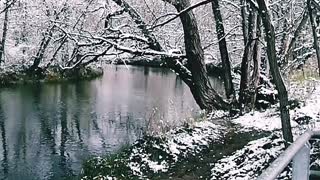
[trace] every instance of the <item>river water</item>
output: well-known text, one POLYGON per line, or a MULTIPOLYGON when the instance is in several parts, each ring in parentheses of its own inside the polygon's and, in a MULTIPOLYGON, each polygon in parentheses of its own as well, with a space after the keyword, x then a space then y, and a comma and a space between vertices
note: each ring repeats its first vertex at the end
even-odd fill
MULTIPOLYGON (((94 80, 53 84, 44 84, 22 85, 0 89, 0 179, 21 180, 56 179, 68 179, 80 173, 82 162, 93 156, 115 153, 125 146, 130 145, 145 132, 164 132, 177 125, 181 125, 188 118, 197 116, 198 108, 187 86, 170 70, 157 68, 107 65, 103 77, 94 80)), ((221 89, 222 83, 214 78, 213 83, 217 89, 221 89)))

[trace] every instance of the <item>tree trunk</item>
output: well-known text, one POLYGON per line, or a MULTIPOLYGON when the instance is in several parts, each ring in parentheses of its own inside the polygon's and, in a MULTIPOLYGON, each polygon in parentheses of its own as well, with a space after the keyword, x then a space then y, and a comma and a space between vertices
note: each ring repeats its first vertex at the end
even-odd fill
POLYGON ((29 73, 34 73, 34 72, 38 67, 44 56, 44 54, 52 38, 52 32, 54 28, 54 26, 47 30, 47 31, 44 35, 37 53, 35 57, 32 65, 29 69, 29 73))
MULTIPOLYGON (((145 23, 143 19, 137 11, 133 8, 124 0, 111 0, 114 2, 119 6, 123 8, 124 11, 128 13, 133 20, 137 25, 137 27, 141 30, 143 34, 148 40, 148 44, 150 48, 156 51, 164 51, 163 47, 161 45, 153 34, 148 28, 146 23, 145 23)), ((169 58, 163 58, 163 59, 168 67, 177 73, 182 80, 189 86, 193 85, 192 84, 191 79, 191 74, 189 70, 184 66, 177 59, 169 58)))
POLYGON ((317 34, 317 29, 314 21, 313 12, 313 8, 311 4, 310 0, 308 0, 307 3, 309 16, 312 28, 312 30, 314 41, 314 47, 316 51, 316 53, 318 64, 318 71, 320 77, 320 53, 317 34))
POLYGON ((249 70, 251 60, 253 57, 255 40, 256 36, 256 31, 257 27, 256 21, 257 17, 256 12, 252 8, 249 12, 248 33, 248 39, 247 43, 245 47, 244 53, 241 64, 241 76, 240 85, 239 100, 240 112, 242 112, 244 103, 246 106, 249 102, 249 88, 248 90, 249 84, 249 78, 250 68, 249 70))
MULTIPOLYGON (((51 24, 51 27, 48 27, 42 39, 40 46, 36 55, 34 59, 33 64, 29 67, 28 72, 32 75, 38 68, 40 64, 43 59, 45 52, 46 51, 48 46, 52 39, 53 32, 56 26, 54 25, 56 24, 51 24)), ((54 20, 58 20, 60 15, 61 14, 67 11, 67 7, 65 2, 64 5, 62 9, 59 12, 55 13, 54 14, 54 20)), ((51 15, 49 11, 48 12, 47 10, 46 15, 50 18, 51 15)))
POLYGON ((242 27, 244 42, 244 46, 246 46, 248 41, 248 33, 247 18, 247 7, 246 0, 240 0, 241 8, 242 23, 242 27))
POLYGON ((0 48, 0 66, 2 61, 4 64, 5 60, 4 56, 5 54, 5 46, 7 34, 8 26, 8 20, 9 6, 8 8, 9 4, 9 0, 6 0, 5 5, 7 7, 8 7, 5 11, 4 18, 3 31, 1 43, 0 48))
POLYGON ((224 71, 223 75, 226 97, 229 98, 233 95, 233 99, 235 94, 234 87, 232 81, 231 71, 231 67, 228 53, 226 40, 225 35, 223 22, 218 0, 213 0, 212 3, 212 8, 215 20, 216 28, 220 53, 222 62, 222 66, 224 71))
POLYGON ((256 38, 255 43, 253 49, 254 53, 253 54, 253 62, 254 66, 252 80, 252 87, 253 87, 251 99, 251 109, 252 111, 256 108, 255 107, 257 92, 257 88, 259 84, 260 75, 261 57, 261 48, 259 39, 261 36, 261 31, 260 27, 261 21, 260 16, 257 16, 256 27, 256 38))
POLYGON ((286 66, 288 64, 288 60, 291 53, 294 45, 299 35, 302 30, 303 27, 306 23, 308 19, 308 11, 305 10, 303 14, 302 18, 299 24, 293 34, 293 36, 289 43, 289 44, 284 51, 283 57, 283 61, 286 66))
POLYGON ((160 44, 156 39, 154 35, 148 30, 147 26, 138 12, 133 8, 124 0, 113 0, 117 5, 123 8, 129 14, 133 21, 137 24, 139 29, 141 29, 141 30, 144 35, 148 40, 150 48, 159 51, 163 51, 163 49, 160 44))
MULTIPOLYGON (((189 69, 183 66, 175 59, 165 59, 170 68, 176 71, 185 83, 188 85, 195 100, 201 109, 211 110, 216 109, 220 109, 227 110, 231 109, 229 103, 225 102, 221 96, 211 87, 204 62, 204 55, 203 50, 201 46, 199 34, 196 20, 194 15, 192 11, 188 11, 187 13, 183 13, 180 17, 183 25, 186 49, 187 60, 187 65, 189 69), (191 74, 188 73, 190 70, 191 74)), ((159 51, 163 50, 161 46, 158 42, 155 37, 148 29, 145 23, 140 15, 127 3, 123 0, 113 0, 116 4, 122 7, 130 16, 142 31, 143 35, 148 38, 150 48, 159 51)), ((174 5, 179 12, 184 9, 190 6, 189 0, 182 0, 177 3, 170 0, 165 0, 174 5)))
POLYGON ((289 112, 288 107, 288 98, 287 91, 280 73, 277 61, 275 43, 275 34, 273 25, 271 24, 271 20, 269 14, 268 9, 264 0, 258 0, 257 3, 259 7, 259 12, 261 16, 263 24, 265 31, 265 37, 267 44, 267 53, 270 66, 270 70, 277 89, 280 102, 280 106, 281 120, 283 136, 286 142, 286 147, 288 147, 289 143, 293 142, 293 138, 291 128, 289 112))
MULTIPOLYGON (((201 109, 211 110, 216 109, 230 110, 230 106, 229 103, 225 102, 222 98, 212 87, 209 80, 207 73, 206 67, 204 61, 204 53, 201 45, 197 22, 192 10, 185 13, 181 14, 180 18, 183 26, 185 46, 188 66, 192 74, 192 85, 188 85, 197 103, 201 109)), ((190 0, 181 0, 172 2, 171 0, 167 1, 174 5, 178 12, 190 6, 190 0)))

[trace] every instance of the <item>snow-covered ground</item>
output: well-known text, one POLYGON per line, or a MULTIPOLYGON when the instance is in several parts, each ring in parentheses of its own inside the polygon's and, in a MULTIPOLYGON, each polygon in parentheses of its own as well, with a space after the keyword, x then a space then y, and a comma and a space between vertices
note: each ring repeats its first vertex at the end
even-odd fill
MULTIPOLYGON (((131 173, 131 175, 126 174, 123 178, 130 177, 141 179, 146 179, 150 178, 150 173, 166 173, 180 161, 186 159, 189 155, 194 156, 200 153, 205 149, 209 147, 210 143, 222 143, 225 136, 229 129, 222 125, 218 125, 208 121, 196 122, 192 127, 183 127, 169 132, 163 135, 139 140, 129 150, 125 160, 117 159, 113 161, 123 161, 127 169, 124 173, 131 173)), ((276 104, 274 107, 261 112, 257 111, 232 119, 231 122, 240 126, 240 132, 251 132, 254 130, 273 133, 270 135, 250 142, 241 149, 237 150, 230 155, 226 156, 219 160, 212 159, 211 168, 211 179, 227 179, 225 180, 233 179, 242 180, 253 179, 259 175, 284 149, 284 143, 281 137, 281 126, 280 115, 276 104)), ((312 86, 305 87, 302 85, 294 87, 294 92, 289 92, 291 98, 297 98, 304 101, 301 106, 290 111, 291 122, 295 138, 297 137, 307 129, 316 129, 320 127, 320 82, 312 80, 312 86)), ((101 169, 115 168, 107 158, 95 158, 94 168, 101 169)), ((96 174, 95 179, 112 179, 118 176, 107 170, 110 173, 104 174, 96 174)), ((209 117, 213 122, 225 116, 225 112, 218 112, 209 114, 209 117)), ((281 179, 290 178, 290 168, 287 168, 281 175, 281 179)), ((318 149, 312 149, 313 159, 320 154, 318 149)), ((313 162, 313 167, 320 167, 319 160, 313 162)), ((93 177, 85 177, 82 179, 94 179, 93 177)))
POLYGON ((165 172, 180 159, 186 157, 191 154, 196 154, 205 148, 209 147, 209 142, 218 141, 223 137, 225 128, 207 121, 203 122, 195 123, 194 127, 187 129, 183 128, 170 132, 162 138, 162 142, 160 144, 156 143, 152 145, 148 148, 145 147, 151 144, 142 144, 142 146, 135 146, 135 147, 129 157, 129 168, 133 170, 134 175, 141 177, 143 177, 143 170, 149 169, 155 173, 160 172, 165 172), (153 148, 152 152, 157 152, 159 157, 154 157, 155 155, 150 153, 150 148, 153 148), (169 155, 170 159, 163 157, 159 154, 169 155), (166 162, 169 160, 171 163, 166 162))
POLYGON ((235 152, 230 156, 224 158, 215 163, 212 164, 212 175, 211 179, 214 180, 226 179, 227 180, 239 180, 241 179, 246 180, 253 179, 259 175, 263 169, 283 151, 284 147, 284 143, 278 136, 273 134, 271 136, 252 141, 248 143, 245 147, 235 152))
MULTIPOLYGON (((245 147, 222 159, 212 164, 212 175, 211 179, 233 179, 242 180, 253 179, 259 175, 268 165, 273 160, 283 152, 284 148, 284 144, 280 137, 281 137, 281 124, 279 111, 275 107, 262 112, 248 113, 231 121, 242 126, 242 131, 250 131, 254 129, 274 132, 271 136, 249 142, 245 147)), ((320 82, 316 80, 311 79, 298 87, 298 84, 293 84, 295 92, 289 92, 292 98, 296 98, 300 100, 304 100, 301 107, 290 110, 291 124, 293 128, 294 139, 296 138, 308 129, 315 130, 319 130, 320 126, 320 82), (310 81, 311 81, 312 86, 310 86, 310 81)), ((279 177, 279 179, 290 179, 290 168, 284 171, 279 177)), ((319 155, 318 149, 314 148, 312 149, 313 159, 319 155)), ((312 162, 312 166, 320 167, 319 159, 312 162)))
MULTIPOLYGON (((125 160, 119 158, 119 161, 125 161, 125 165, 130 170, 122 173, 133 173, 129 176, 138 179, 149 179, 145 174, 165 172, 180 160, 199 153, 204 149, 208 148, 211 142, 221 141, 225 133, 225 127, 220 126, 208 121, 196 122, 192 127, 183 127, 169 132, 163 135, 155 137, 147 137, 138 141, 132 146, 125 160)), ((114 168, 108 160, 103 158, 98 157, 93 160, 94 168, 114 168)), ((106 175, 96 175, 96 177, 90 177, 86 176, 82 179, 109 179, 116 178, 111 174, 106 175)))

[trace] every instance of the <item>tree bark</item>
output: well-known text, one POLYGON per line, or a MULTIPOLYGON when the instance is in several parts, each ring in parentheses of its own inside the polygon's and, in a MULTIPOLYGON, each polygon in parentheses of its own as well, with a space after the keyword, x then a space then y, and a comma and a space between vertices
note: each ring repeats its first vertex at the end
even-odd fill
POLYGON ((253 49, 254 53, 253 54, 253 62, 254 66, 252 80, 252 87, 253 87, 251 99, 251 110, 253 111, 255 108, 256 99, 257 95, 257 90, 259 83, 260 75, 261 57, 261 48, 259 38, 260 40, 261 35, 261 31, 260 27, 261 21, 260 16, 257 16, 256 27, 256 38, 253 49))
POLYGON ((248 90, 249 84, 249 75, 250 71, 249 66, 250 68, 250 63, 253 57, 255 40, 256 36, 256 31, 257 27, 256 20, 257 18, 256 13, 254 9, 249 10, 248 35, 248 39, 247 43, 245 47, 244 53, 241 64, 241 78, 240 83, 239 100, 240 112, 242 112, 244 103, 246 106, 249 102, 249 88, 248 90))
POLYGON ((247 7, 246 0, 240 0, 241 9, 242 23, 242 27, 244 42, 244 46, 246 46, 248 41, 248 33, 247 18, 247 7))
POLYGON ((258 0, 257 3, 259 7, 259 12, 261 16, 263 24, 265 31, 265 38, 267 42, 267 53, 270 66, 270 70, 277 89, 280 102, 280 108, 281 118, 282 130, 284 139, 286 142, 286 147, 288 147, 289 143, 293 142, 292 130, 291 129, 290 119, 288 107, 288 98, 287 91, 280 73, 277 61, 275 43, 275 34, 273 25, 271 24, 271 20, 269 14, 268 9, 264 0, 258 0))
POLYGON ((320 53, 318 41, 316 23, 315 25, 313 14, 313 8, 311 4, 310 0, 308 0, 307 3, 309 16, 312 28, 313 37, 314 39, 314 43, 313 41, 314 48, 316 51, 317 60, 318 64, 318 72, 320 77, 320 53))
POLYGON ((39 67, 40 63, 42 60, 44 56, 44 54, 52 38, 52 32, 54 28, 54 26, 47 30, 47 31, 44 35, 37 53, 34 59, 33 63, 30 67, 29 69, 29 73, 34 73, 35 70, 39 67))
POLYGON ((0 64, 1 66, 1 62, 5 63, 5 60, 4 56, 5 52, 4 52, 5 50, 5 46, 7 34, 8 28, 8 20, 9 6, 8 8, 9 4, 9 0, 6 0, 5 5, 7 7, 5 11, 4 17, 3 30, 2 38, 0 48, 0 64))
POLYGON ((302 18, 299 24, 293 34, 293 36, 289 43, 288 47, 286 47, 286 49, 284 51, 283 57, 283 61, 285 65, 288 64, 288 60, 291 53, 294 45, 301 32, 303 27, 306 23, 308 19, 308 12, 306 9, 303 14, 302 18))
POLYGON ((226 97, 229 98, 232 96, 235 97, 234 95, 235 95, 234 87, 232 82, 231 69, 230 61, 228 53, 226 40, 225 35, 223 22, 218 0, 213 0, 212 3, 212 8, 215 20, 216 28, 220 53, 222 62, 222 66, 224 71, 223 75, 226 97))
MULTIPOLYGON (((193 84, 189 87, 197 103, 201 109, 211 110, 216 109, 230 110, 230 106, 229 103, 225 102, 221 96, 213 89, 210 83, 207 73, 206 67, 204 61, 204 53, 201 44, 200 39, 197 22, 192 10, 187 12, 180 15, 180 18, 183 26, 184 34, 185 47, 188 67, 192 74, 192 82, 193 84)), ((190 6, 190 0, 185 0, 173 1, 169 0, 167 1, 174 5, 178 12, 190 6)))
MULTIPOLYGON (((43 59, 45 52, 49 44, 52 39, 53 32, 56 26, 53 24, 52 23, 50 28, 49 26, 43 37, 39 48, 35 57, 34 58, 33 64, 29 67, 28 72, 30 75, 34 74, 35 70, 37 70, 40 64, 43 59)), ((66 3, 64 3, 64 5, 62 9, 57 13, 54 14, 54 20, 58 20, 61 13, 62 13, 66 12, 67 8, 66 3)), ((48 12, 47 10, 46 14, 49 18, 51 15, 49 11, 48 12)))

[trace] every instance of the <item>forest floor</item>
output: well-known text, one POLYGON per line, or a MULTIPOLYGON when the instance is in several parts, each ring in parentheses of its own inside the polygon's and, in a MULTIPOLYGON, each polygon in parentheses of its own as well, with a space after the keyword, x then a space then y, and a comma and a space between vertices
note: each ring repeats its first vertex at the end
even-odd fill
MULTIPOLYGON (((276 104, 272 107, 264 111, 258 111, 246 114, 242 116, 230 118, 226 117, 224 113, 214 113, 210 114, 207 120, 195 123, 192 125, 181 127, 159 136, 148 136, 137 141, 134 145, 118 154, 113 156, 103 157, 98 157, 90 160, 84 164, 83 179, 198 179, 252 179, 258 176, 284 149, 284 143, 281 137, 281 128, 280 115, 276 104)), ((295 82, 288 85, 291 98, 297 98, 301 101, 300 106, 290 110, 291 121, 295 139, 307 129, 320 129, 320 81, 313 79, 309 79, 302 82, 295 82)), ((320 169, 320 151, 319 142, 313 142, 312 159, 312 169, 320 169)), ((291 171, 290 166, 281 174, 280 179, 290 179, 291 171)))

